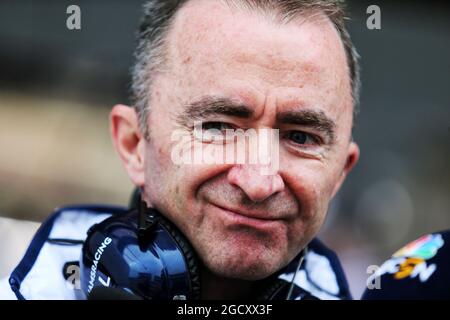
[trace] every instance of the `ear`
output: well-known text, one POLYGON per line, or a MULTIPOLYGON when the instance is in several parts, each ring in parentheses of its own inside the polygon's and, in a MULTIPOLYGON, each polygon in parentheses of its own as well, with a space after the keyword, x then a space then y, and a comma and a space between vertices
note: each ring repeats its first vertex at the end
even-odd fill
POLYGON ((140 130, 138 118, 134 108, 123 105, 115 105, 110 113, 110 130, 115 149, 118 153, 123 164, 130 178, 135 185, 139 187, 143 187, 145 180, 144 162, 145 140, 140 130))
POLYGON ((360 151, 358 146, 355 142, 351 141, 348 147, 347 157, 345 165, 343 169, 335 187, 333 191, 332 197, 334 197, 341 187, 346 178, 348 174, 358 162, 360 154, 360 151))

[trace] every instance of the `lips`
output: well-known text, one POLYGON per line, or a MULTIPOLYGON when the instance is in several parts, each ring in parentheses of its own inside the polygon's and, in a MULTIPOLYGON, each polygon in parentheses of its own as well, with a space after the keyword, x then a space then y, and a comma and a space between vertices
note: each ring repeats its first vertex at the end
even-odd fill
POLYGON ((211 204, 215 207, 219 209, 223 212, 227 214, 232 218, 236 220, 241 222, 256 223, 262 224, 266 223, 275 222, 283 220, 283 219, 275 217, 271 217, 270 214, 260 212, 254 213, 246 212, 246 211, 227 208, 223 206, 215 204, 211 204))

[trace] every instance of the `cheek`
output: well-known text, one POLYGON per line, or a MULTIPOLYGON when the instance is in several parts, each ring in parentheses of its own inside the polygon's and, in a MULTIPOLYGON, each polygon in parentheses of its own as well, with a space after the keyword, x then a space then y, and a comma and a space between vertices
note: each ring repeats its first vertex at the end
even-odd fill
POLYGON ((151 139, 147 147, 146 164, 147 168, 146 177, 146 192, 153 204, 171 218, 179 227, 185 231, 193 226, 198 226, 202 218, 202 211, 201 209, 203 202, 202 196, 199 191, 204 183, 228 170, 229 165, 180 164, 175 163, 172 158, 172 150, 173 144, 169 141, 151 139))
POLYGON ((156 124, 151 127, 150 138, 146 146, 145 160, 146 172, 145 182, 146 194, 152 204, 162 211, 172 211, 174 204, 178 204, 181 198, 180 195, 182 190, 179 177, 182 172, 180 166, 173 161, 171 155, 172 144, 171 141, 171 133, 169 128, 158 128, 156 124))
POLYGON ((145 161, 146 170, 145 177, 145 192, 150 201, 154 205, 158 205, 158 203, 164 196, 167 192, 167 184, 171 179, 170 175, 171 171, 169 165, 171 164, 168 162, 163 160, 164 156, 161 155, 165 153, 151 142, 146 150, 145 161), (158 181, 158 183, 154 182, 158 181))
POLYGON ((299 204, 300 211, 299 216, 299 220, 306 226, 320 225, 323 220, 327 210, 336 181, 335 174, 326 166, 320 162, 312 162, 313 160, 303 160, 297 160, 304 162, 301 167, 298 162, 294 169, 293 165, 284 171, 283 178, 299 204))
POLYGON ((325 219, 330 198, 326 179, 320 177, 315 173, 308 173, 303 170, 303 175, 291 176, 290 180, 291 182, 290 187, 299 204, 300 211, 297 218, 289 227, 287 236, 290 250, 294 250, 299 247, 303 247, 313 239, 317 234, 325 219))

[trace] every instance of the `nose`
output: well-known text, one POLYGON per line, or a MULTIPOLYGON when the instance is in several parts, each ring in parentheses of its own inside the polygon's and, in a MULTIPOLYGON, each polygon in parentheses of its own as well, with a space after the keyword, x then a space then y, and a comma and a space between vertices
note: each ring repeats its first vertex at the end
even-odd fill
POLYGON ((229 183, 237 186, 242 189, 250 200, 256 203, 262 202, 271 196, 283 190, 285 187, 283 180, 278 173, 267 175, 262 174, 265 166, 259 165, 234 165, 229 171, 227 177, 229 183))

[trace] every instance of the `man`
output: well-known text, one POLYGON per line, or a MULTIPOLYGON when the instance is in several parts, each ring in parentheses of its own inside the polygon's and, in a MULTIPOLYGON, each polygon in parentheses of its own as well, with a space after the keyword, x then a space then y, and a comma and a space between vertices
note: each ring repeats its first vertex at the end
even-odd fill
MULTIPOLYGON (((294 282, 319 298, 350 298, 347 285, 334 254, 313 240, 325 218, 328 205, 359 158, 358 146, 352 141, 353 114, 358 98, 358 76, 357 57, 344 25, 344 14, 341 1, 250 1, 213 1, 209 0, 165 1, 152 0, 145 7, 146 16, 141 25, 133 77, 134 108, 117 104, 110 114, 111 132, 115 147, 133 183, 139 188, 148 207, 157 209, 185 235, 201 260, 202 298, 248 298, 255 284, 295 264, 301 252, 309 243, 311 249, 301 267, 305 272, 294 282), (224 147, 224 143, 216 143, 225 130, 253 130, 258 134, 267 128, 277 135, 277 166, 263 162, 196 161, 187 164, 174 161, 174 149, 180 147, 189 153, 197 153, 199 149, 215 152, 224 147), (173 137, 174 131, 190 138, 181 142, 173 137), (209 128, 214 133, 212 138, 204 138, 209 128)), ((34 273, 39 278, 45 275, 24 266, 10 278, 10 286, 18 298, 27 298, 23 292, 24 274, 34 273)), ((100 216, 80 223, 81 215, 89 216, 85 209, 70 221, 79 223, 77 232, 85 232, 88 226, 104 219, 108 212, 100 210, 100 216)), ((28 298, 44 297, 45 285, 41 291, 32 288, 28 298)), ((70 292, 65 295, 54 293, 50 297, 75 298, 70 292)), ((287 274, 280 273, 280 278, 289 279, 287 274)))

